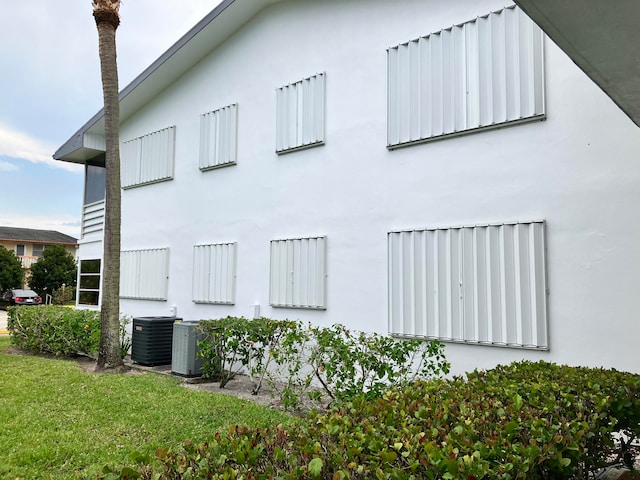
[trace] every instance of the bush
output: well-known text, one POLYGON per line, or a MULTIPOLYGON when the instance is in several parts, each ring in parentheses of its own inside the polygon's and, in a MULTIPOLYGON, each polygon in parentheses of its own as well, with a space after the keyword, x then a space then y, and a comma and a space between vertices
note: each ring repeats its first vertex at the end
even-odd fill
POLYGON ((414 340, 401 340, 375 333, 354 332, 341 325, 334 325, 328 328, 312 328, 314 346, 310 359, 316 375, 331 398, 341 401, 347 400, 359 395, 372 399, 379 397, 390 387, 396 388, 419 379, 425 379, 448 373, 449 365, 444 356, 444 345, 438 341, 414 340))
MULTIPOLYGON (((64 356, 87 355, 95 358, 98 352, 100 335, 100 312, 91 310, 79 310, 57 306, 42 305, 30 307, 8 307, 8 329, 11 335, 12 343, 24 350, 39 353, 47 353, 64 356)), ((120 347, 122 357, 126 356, 131 345, 131 339, 126 333, 126 325, 131 322, 129 317, 122 317, 120 323, 120 347)))
POLYGON ((55 305, 64 305, 71 302, 75 297, 75 293, 76 289, 72 286, 64 286, 53 291, 52 298, 52 303, 55 305))
POLYGON ((640 435, 640 376, 616 371, 559 366, 543 362, 521 362, 483 372, 474 372, 463 378, 418 381, 401 389, 388 390, 382 398, 370 400, 360 396, 324 414, 312 413, 293 430, 278 426, 266 431, 236 427, 225 434, 218 434, 208 443, 197 445, 186 443, 181 451, 157 450, 158 467, 141 467, 138 472, 145 478, 180 479, 270 479, 373 479, 581 479, 592 478, 599 468, 631 456, 629 443, 614 443, 612 433, 623 429, 632 439, 640 435))
POLYGON ((261 372, 267 346, 271 343, 279 322, 264 318, 254 321, 239 317, 227 317, 219 320, 206 320, 200 322, 200 329, 204 334, 203 340, 199 342, 199 356, 205 359, 202 369, 204 378, 208 378, 220 382, 220 388, 224 388, 229 381, 238 373, 245 370, 251 375, 261 372))
POLYGON ((64 307, 54 306, 37 306, 33 307, 9 307, 8 326, 13 344, 25 350, 40 353, 48 353, 68 356, 82 354, 93 356, 98 351, 100 331, 100 316, 99 312, 88 310, 76 310, 64 307))
POLYGON ((329 328, 307 327, 298 321, 228 317, 220 320, 202 321, 199 326, 205 337, 200 343, 199 355, 204 358, 203 376, 219 381, 222 389, 239 371, 246 370, 254 381, 254 394, 259 391, 265 380, 287 410, 299 410, 308 398, 317 400, 324 394, 339 403, 358 395, 365 395, 369 398, 380 397, 388 387, 396 387, 419 378, 424 379, 448 372, 449 366, 443 355, 444 345, 437 341, 399 340, 383 335, 351 331, 339 324, 329 328))

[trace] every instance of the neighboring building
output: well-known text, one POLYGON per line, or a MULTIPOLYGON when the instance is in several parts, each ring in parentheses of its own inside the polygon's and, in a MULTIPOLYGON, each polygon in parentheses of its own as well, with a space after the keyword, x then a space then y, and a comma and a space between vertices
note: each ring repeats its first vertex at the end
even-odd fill
POLYGON ((51 245, 61 245, 65 247, 65 250, 75 258, 78 245, 77 239, 68 235, 56 231, 22 228, 6 227, 0 226, 0 244, 9 250, 13 251, 20 260, 25 271, 25 282, 28 282, 30 268, 32 264, 36 262, 46 248, 51 245))
MULTIPOLYGON (((122 224, 121 311, 134 316, 178 314, 188 320, 240 315, 299 319, 321 325, 342 323, 359 330, 386 332, 399 337, 439 338, 448 342, 447 355, 456 372, 527 358, 640 371, 636 348, 640 325, 633 317, 640 308, 640 224, 630 221, 640 204, 640 131, 589 78, 518 9, 497 0, 398 0, 287 0, 225 0, 121 92, 122 224)), ((54 158, 86 165, 83 230, 79 251, 79 305, 97 308, 100 298, 105 176, 102 111, 97 114, 57 151, 54 158)))

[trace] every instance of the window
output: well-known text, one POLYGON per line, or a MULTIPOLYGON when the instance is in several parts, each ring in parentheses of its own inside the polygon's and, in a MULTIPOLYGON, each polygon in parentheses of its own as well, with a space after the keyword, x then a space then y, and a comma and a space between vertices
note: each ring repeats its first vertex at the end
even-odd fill
POLYGON ((201 115, 200 156, 200 170, 207 170, 224 166, 236 164, 237 129, 237 112, 238 108, 237 103, 205 114, 201 115))
POLYGON ((80 260, 78 295, 78 303, 81 305, 88 305, 95 306, 99 305, 101 269, 101 259, 93 259, 89 260, 80 260))
POLYGON ((122 169, 122 188, 129 188, 169 180, 173 178, 175 154, 175 127, 169 127, 122 143, 121 161, 122 169))
POLYGON ((537 222, 403 231, 388 233, 389 317, 390 334, 401 336, 434 338, 457 342, 543 349, 548 349, 547 332, 545 249, 545 223, 537 222))
POLYGON ((163 300, 167 299, 168 284, 169 248, 161 248, 159 249, 150 249, 122 251, 121 256, 120 297, 132 299, 163 300))
POLYGON ((276 307, 287 307, 321 309, 326 309, 326 237, 314 237, 310 238, 275 240, 271 241, 270 298, 270 305, 276 307))
POLYGON ((194 246, 193 273, 193 302, 198 303, 234 304, 236 272, 236 243, 222 243, 220 244, 198 245, 194 246))
POLYGON ((25 254, 25 245, 21 244, 17 244, 19 245, 16 245, 16 255, 19 256, 24 256, 25 254))
POLYGON ((320 73, 303 80, 277 89, 277 122, 276 127, 277 135, 276 153, 282 153, 297 149, 324 144, 324 119, 325 73, 320 73))
POLYGON ((105 197, 106 174, 106 170, 104 166, 92 165, 87 164, 85 168, 85 178, 84 201, 84 205, 87 205, 104 201, 105 197))
POLYGON ((41 257, 45 249, 49 247, 49 245, 43 244, 34 244, 32 247, 32 255, 36 257, 41 257))
POLYGON ((444 136, 499 126, 508 123, 544 118, 543 33, 519 8, 509 7, 502 10, 388 49, 388 147, 393 148, 408 144, 436 139, 444 136))

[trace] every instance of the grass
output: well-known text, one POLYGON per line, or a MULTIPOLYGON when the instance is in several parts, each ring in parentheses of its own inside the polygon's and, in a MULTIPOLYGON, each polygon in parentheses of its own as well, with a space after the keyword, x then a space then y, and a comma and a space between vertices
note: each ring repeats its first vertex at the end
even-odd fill
POLYGON ((83 373, 75 361, 7 354, 10 337, 0 337, 0 478, 41 479, 95 478, 105 465, 118 466, 129 463, 129 455, 135 451, 151 455, 159 447, 177 447, 187 440, 203 442, 216 433, 238 423, 254 427, 293 422, 293 418, 284 414, 232 396, 191 390, 181 387, 176 379, 151 373, 133 375, 95 374, 83 373))

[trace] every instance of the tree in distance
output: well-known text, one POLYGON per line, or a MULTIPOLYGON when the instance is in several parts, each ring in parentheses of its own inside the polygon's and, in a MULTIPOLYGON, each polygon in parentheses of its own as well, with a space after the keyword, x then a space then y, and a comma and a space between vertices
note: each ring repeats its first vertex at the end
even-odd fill
POLYGON ((77 267, 74 257, 66 251, 64 247, 60 245, 51 245, 45 249, 42 255, 31 267, 31 276, 29 280, 30 287, 43 297, 48 294, 52 295, 64 285, 69 288, 76 287, 77 267))
POLYGON ((11 251, 0 245, 0 294, 12 288, 18 288, 22 286, 24 275, 22 265, 18 257, 11 251))

